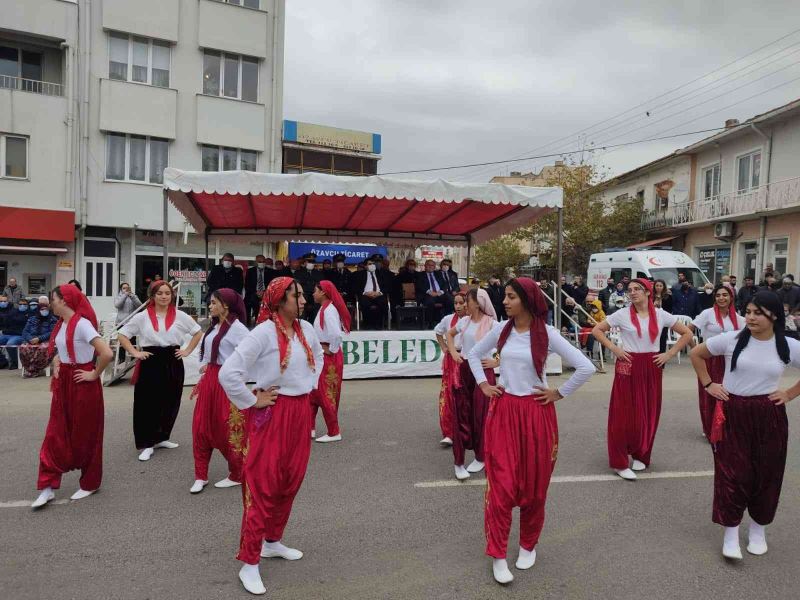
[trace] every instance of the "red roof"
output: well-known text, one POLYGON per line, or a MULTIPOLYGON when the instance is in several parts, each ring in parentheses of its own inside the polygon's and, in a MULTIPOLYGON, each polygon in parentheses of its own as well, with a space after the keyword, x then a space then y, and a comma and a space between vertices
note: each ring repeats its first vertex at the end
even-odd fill
POLYGON ((75 215, 73 211, 50 210, 0 206, 0 238, 67 242, 74 241, 75 215))

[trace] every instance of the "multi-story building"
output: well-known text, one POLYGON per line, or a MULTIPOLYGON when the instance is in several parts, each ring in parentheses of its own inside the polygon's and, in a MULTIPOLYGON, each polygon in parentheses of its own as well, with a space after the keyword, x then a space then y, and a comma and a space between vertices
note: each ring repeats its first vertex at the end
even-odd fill
POLYGON ((596 189, 607 202, 623 196, 639 196, 645 204, 642 225, 644 244, 667 246, 683 251, 694 259, 712 281, 719 281, 724 274, 736 274, 740 281, 745 276, 760 278, 767 263, 772 263, 776 272, 797 274, 800 267, 800 105, 798 100, 740 123, 734 119, 726 121, 724 130, 664 157, 598 185, 596 189))
POLYGON ((288 120, 284 120, 282 141, 283 153, 283 173, 291 173, 318 172, 331 174, 360 176, 377 174, 377 167, 381 152, 381 134, 370 133, 288 120))
MULTIPOLYGON (((4 15, 0 39, 0 111, 0 159, 7 167, 0 172, 0 215, 11 209, 48 209, 54 213, 8 213, 12 218, 0 219, 0 268, 6 262, 6 276, 16 275, 29 292, 77 277, 101 316, 113 311, 112 299, 121 281, 129 281, 139 290, 162 269, 162 171, 167 165, 190 170, 236 170, 280 171, 283 72, 284 0, 94 0, 0 0, 0 14, 4 15), (75 230, 71 240, 49 223, 70 218, 75 230)), ((170 271, 202 270, 205 253, 204 241, 193 235, 175 210, 170 207, 170 271)), ((212 257, 229 250, 245 261, 272 250, 261 243, 214 241, 211 247, 212 257)))

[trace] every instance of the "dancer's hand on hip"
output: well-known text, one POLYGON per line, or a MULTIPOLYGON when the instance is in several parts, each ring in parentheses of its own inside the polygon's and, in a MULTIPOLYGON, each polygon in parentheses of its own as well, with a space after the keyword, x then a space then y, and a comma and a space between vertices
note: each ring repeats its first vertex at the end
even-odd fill
MULTIPOLYGON (((730 398, 727 391, 721 384, 717 383, 712 383, 706 390, 708 394, 715 398, 719 400, 726 401, 730 398)), ((772 399, 772 395, 770 395, 770 399, 772 399)))
POLYGON ((175 357, 179 359, 182 359, 187 357, 190 356, 191 352, 186 349, 179 349, 175 351, 175 357))
POLYGON ((554 389, 537 386, 534 388, 537 390, 534 395, 535 400, 539 402, 540 404, 545 405, 552 403, 563 398, 558 389, 554 389))
POLYGON ((98 375, 95 370, 87 371, 79 370, 74 375, 74 381, 77 383, 94 381, 98 379, 98 375))
POLYGON ((786 404, 792 400, 787 390, 777 390, 769 395, 768 398, 773 401, 777 405, 782 405, 786 404))
POLYGON ((151 354, 153 353, 142 351, 136 351, 132 353, 132 354, 135 359, 142 361, 146 360, 153 355, 151 354))
POLYGON ((279 394, 278 395, 279 386, 272 386, 266 390, 260 389, 256 390, 256 402, 254 406, 257 408, 263 408, 274 405, 279 394))
POLYGON ((494 398, 502 396, 504 392, 504 388, 498 385, 492 386, 487 382, 483 382, 479 386, 484 395, 490 398, 494 398))

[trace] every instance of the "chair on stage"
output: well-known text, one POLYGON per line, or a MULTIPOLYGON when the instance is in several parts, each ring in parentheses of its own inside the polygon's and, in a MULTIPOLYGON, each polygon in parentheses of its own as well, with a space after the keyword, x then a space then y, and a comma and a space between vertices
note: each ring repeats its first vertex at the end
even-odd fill
POLYGON ((395 319, 397 330, 420 330, 425 328, 425 307, 417 305, 416 298, 416 292, 414 283, 404 283, 401 285, 402 291, 402 300, 403 304, 395 307, 395 319))

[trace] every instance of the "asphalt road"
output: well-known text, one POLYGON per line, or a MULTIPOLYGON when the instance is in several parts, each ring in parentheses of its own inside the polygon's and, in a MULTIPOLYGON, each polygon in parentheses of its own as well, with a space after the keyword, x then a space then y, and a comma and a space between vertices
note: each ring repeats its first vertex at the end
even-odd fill
MULTIPOLYGON (((452 452, 440 449, 436 404, 439 382, 433 379, 345 382, 342 406, 343 443, 314 446, 306 480, 297 498, 283 541, 306 552, 302 561, 262 560, 261 569, 270 599, 402 598, 406 599, 567 598, 794 598, 800 588, 797 553, 800 524, 800 461, 796 436, 800 410, 790 404, 790 449, 782 499, 775 523, 768 530, 769 554, 729 565, 720 555, 721 529, 711 522, 711 451, 701 438, 694 377, 685 360, 683 366, 671 365, 666 372, 664 408, 651 471, 687 475, 627 482, 591 477, 607 475, 605 428, 611 375, 597 375, 578 394, 559 403, 560 437, 559 456, 536 566, 528 572, 515 571, 517 524, 511 535, 509 561, 517 579, 503 589, 492 580, 489 559, 483 555, 483 485, 452 485, 452 452), (589 476, 589 480, 571 480, 571 476, 589 476)), ((177 450, 159 450, 149 463, 139 463, 132 439, 132 389, 127 383, 106 389, 105 467, 102 491, 86 500, 56 504, 36 513, 25 506, 34 499, 38 453, 50 407, 47 380, 22 380, 17 373, 0 372, 0 593, 2 600, 81 599, 226 599, 251 597, 239 585, 235 558, 241 514, 240 489, 218 490, 210 486, 200 495, 192 496, 191 410, 187 389, 173 439, 182 444, 177 450)), ((77 472, 66 475, 56 499, 65 501, 77 487, 77 472)), ((223 460, 215 453, 210 474, 212 482, 227 475, 223 460)))

